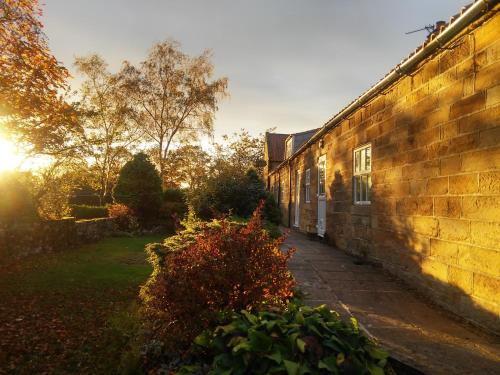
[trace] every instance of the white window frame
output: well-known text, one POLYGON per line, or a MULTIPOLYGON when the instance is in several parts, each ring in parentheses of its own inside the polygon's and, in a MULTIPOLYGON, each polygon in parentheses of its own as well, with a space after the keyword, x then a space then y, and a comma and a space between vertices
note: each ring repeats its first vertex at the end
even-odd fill
POLYGON ((371 175, 373 160, 371 143, 358 147, 353 150, 353 203, 357 205, 367 205, 371 204, 371 192, 372 190, 371 175), (367 152, 369 149, 369 165, 366 161, 367 152), (366 179, 366 185, 362 184, 363 179, 366 179), (359 200, 358 197, 358 189, 359 191, 359 200), (366 189, 362 189, 364 185, 366 189))
POLYGON ((311 201, 311 170, 309 167, 305 172, 305 201, 306 203, 310 203, 311 201))

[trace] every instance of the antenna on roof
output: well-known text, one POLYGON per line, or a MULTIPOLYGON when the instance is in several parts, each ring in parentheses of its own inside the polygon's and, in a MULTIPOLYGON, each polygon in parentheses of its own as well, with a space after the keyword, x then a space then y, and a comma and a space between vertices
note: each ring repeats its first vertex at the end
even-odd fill
POLYGON ((440 27, 446 25, 446 22, 444 21, 438 21, 434 24, 436 25, 429 24, 425 26, 422 28, 411 31, 405 33, 406 35, 422 31, 426 30, 428 32, 428 36, 429 36, 440 29, 440 27))

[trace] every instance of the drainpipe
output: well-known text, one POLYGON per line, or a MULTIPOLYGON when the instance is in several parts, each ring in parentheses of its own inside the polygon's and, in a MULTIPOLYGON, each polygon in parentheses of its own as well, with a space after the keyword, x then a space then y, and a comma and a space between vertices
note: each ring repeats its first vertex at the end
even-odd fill
POLYGON ((291 200, 292 192, 292 188, 291 169, 291 164, 289 159, 288 163, 289 178, 289 182, 288 207, 288 227, 291 228, 291 210, 292 204, 291 200))

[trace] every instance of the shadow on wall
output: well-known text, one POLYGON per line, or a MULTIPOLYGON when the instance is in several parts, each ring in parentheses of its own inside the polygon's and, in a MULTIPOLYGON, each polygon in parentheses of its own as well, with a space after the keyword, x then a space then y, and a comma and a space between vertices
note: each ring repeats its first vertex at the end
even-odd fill
MULTIPOLYGON (((463 219, 461 206, 458 214, 442 213, 436 214, 436 203, 455 197, 448 194, 448 177, 464 172, 460 169, 445 170, 446 162, 466 152, 480 149, 486 151, 482 158, 492 156, 497 145, 485 142, 482 133, 496 122, 490 118, 497 112, 492 108, 486 109, 486 91, 470 92, 464 83, 462 91, 448 90, 447 87, 459 87, 468 76, 462 71, 463 76, 452 80, 445 74, 439 77, 434 91, 430 89, 429 78, 411 78, 431 93, 422 97, 423 89, 414 90, 401 102, 398 90, 385 96, 381 111, 368 114, 361 124, 334 132, 337 143, 333 169, 335 173, 328 203, 327 231, 332 244, 346 251, 382 264, 384 268, 430 295, 434 301, 462 317, 500 333, 500 318, 493 297, 477 298, 472 295, 476 274, 459 262, 459 247, 475 246, 470 241, 471 231, 469 218, 463 219), (353 205, 351 187, 352 149, 371 141, 374 168, 372 174, 372 204, 368 206, 353 205), (455 234, 454 224, 470 225, 465 237, 455 234)), ((473 169, 468 172, 477 174, 481 170, 473 169)), ((488 259, 480 259, 486 265, 488 259)), ((494 282, 496 276, 488 276, 494 282)))
POLYGON ((347 252, 363 258, 372 263, 378 264, 391 273, 431 298, 435 302, 453 313, 489 330, 500 334, 499 318, 497 314, 482 306, 472 295, 472 273, 441 261, 438 254, 431 254, 430 242, 435 239, 431 236, 438 233, 437 219, 433 217, 416 216, 390 215, 393 210, 390 206, 399 202, 382 198, 383 190, 381 186, 374 185, 372 192, 372 207, 365 207, 360 211, 352 204, 347 190, 350 185, 346 185, 340 172, 336 170, 334 181, 330 188, 332 199, 330 206, 334 208, 334 212, 331 216, 332 224, 328 226, 330 243, 347 252), (461 271, 465 274, 463 280, 453 280, 461 271), (428 234, 419 234, 416 230, 422 232, 429 230, 428 234), (462 285, 456 285, 462 281, 462 285))

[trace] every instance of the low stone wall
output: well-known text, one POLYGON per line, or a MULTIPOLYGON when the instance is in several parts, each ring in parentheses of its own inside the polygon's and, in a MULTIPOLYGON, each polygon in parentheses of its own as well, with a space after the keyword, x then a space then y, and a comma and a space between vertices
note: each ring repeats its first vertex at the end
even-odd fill
POLYGON ((77 221, 73 218, 66 218, 61 220, 43 221, 28 223, 0 224, 0 260, 5 259, 21 258, 25 256, 42 252, 64 250, 80 244, 92 242, 96 241, 106 236, 112 235, 117 229, 114 219, 108 218, 103 218, 77 221))

